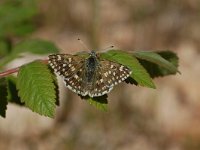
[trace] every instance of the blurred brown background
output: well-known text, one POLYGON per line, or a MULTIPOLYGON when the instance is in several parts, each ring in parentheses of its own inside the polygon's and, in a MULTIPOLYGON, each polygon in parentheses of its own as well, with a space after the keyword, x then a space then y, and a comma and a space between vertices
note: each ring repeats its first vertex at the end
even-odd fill
POLYGON ((85 1, 81 0, 45 0, 37 2, 40 12, 38 19, 40 25, 37 31, 30 37, 36 37, 52 41, 56 43, 63 53, 73 53, 85 49, 76 39, 80 38, 92 49, 103 49, 111 45, 124 50, 171 50, 177 53, 180 59, 180 67, 181 75, 171 76, 155 79, 156 90, 128 85, 122 84, 115 87, 113 91, 109 94, 109 112, 100 112, 70 91, 60 82, 61 105, 57 109, 57 114, 54 120, 44 117, 32 112, 28 109, 11 104, 8 107, 6 119, 0 118, 0 149, 17 150, 42 150, 46 149, 51 150, 110 150, 200 150, 200 94, 199 90, 200 86, 200 56, 199 52, 200 46, 200 0, 130 0, 89 0, 85 1))

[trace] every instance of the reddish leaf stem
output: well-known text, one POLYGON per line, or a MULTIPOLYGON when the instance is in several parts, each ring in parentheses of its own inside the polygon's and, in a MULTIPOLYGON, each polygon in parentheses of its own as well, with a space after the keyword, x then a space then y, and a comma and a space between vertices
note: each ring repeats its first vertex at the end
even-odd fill
POLYGON ((20 67, 16 67, 18 68, 14 68, 3 72, 0 72, 0 78, 7 76, 14 73, 18 72, 20 67))
MULTIPOLYGON (((5 72, 0 72, 0 78, 5 77, 11 74, 16 73, 18 72, 21 66, 19 67, 14 68, 4 71, 5 72)), ((37 60, 40 61, 45 64, 48 64, 48 60, 46 59, 42 60, 37 60)), ((22 64, 22 66, 23 66, 23 65, 22 64)))

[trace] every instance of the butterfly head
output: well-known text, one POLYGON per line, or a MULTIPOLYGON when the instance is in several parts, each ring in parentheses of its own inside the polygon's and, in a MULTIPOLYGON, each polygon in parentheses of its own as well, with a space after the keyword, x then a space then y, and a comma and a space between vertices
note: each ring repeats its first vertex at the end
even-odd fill
POLYGON ((91 50, 90 55, 90 57, 97 57, 97 55, 95 51, 93 50, 91 50))

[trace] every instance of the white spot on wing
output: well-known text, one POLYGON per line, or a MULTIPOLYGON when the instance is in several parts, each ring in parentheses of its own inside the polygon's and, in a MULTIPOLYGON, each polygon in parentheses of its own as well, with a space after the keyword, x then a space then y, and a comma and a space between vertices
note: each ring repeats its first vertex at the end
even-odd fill
POLYGON ((77 79, 78 79, 78 75, 75 75, 74 78, 77 79))
POLYGON ((103 83, 103 79, 100 79, 100 82, 103 83))
POLYGON ((73 67, 72 66, 71 71, 75 71, 75 67, 73 67))
POLYGON ((104 76, 107 77, 108 75, 107 71, 106 73, 105 71, 104 76))
POLYGON ((59 60, 61 60, 61 56, 59 55, 57 55, 57 60, 61 61, 59 60))

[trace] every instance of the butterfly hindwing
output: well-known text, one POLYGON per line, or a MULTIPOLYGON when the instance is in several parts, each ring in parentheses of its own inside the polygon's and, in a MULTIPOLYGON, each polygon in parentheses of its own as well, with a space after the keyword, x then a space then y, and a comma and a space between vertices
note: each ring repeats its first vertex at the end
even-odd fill
POLYGON ((96 78, 95 83, 92 89, 90 90, 89 95, 89 96, 94 97, 100 96, 104 95, 108 93, 112 90, 113 87, 106 85, 105 81, 104 83, 103 75, 101 73, 101 68, 99 68, 98 72, 96 74, 96 78))
POLYGON ((123 65, 111 61, 105 60, 101 60, 97 75, 96 76, 96 83, 93 89, 90 93, 90 96, 101 96, 110 92, 113 88, 113 86, 114 86, 123 81, 128 77, 130 76, 131 72, 131 70, 127 67, 123 65))
POLYGON ((88 93, 84 90, 83 77, 82 79, 84 72, 85 71, 81 68, 79 68, 76 73, 73 74, 73 76, 66 78, 64 78, 65 85, 70 89, 76 93, 82 95, 82 96, 86 96, 87 94, 88 93))

